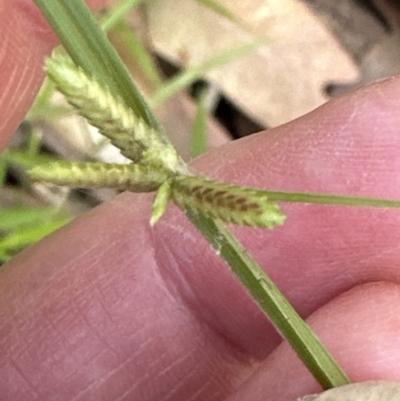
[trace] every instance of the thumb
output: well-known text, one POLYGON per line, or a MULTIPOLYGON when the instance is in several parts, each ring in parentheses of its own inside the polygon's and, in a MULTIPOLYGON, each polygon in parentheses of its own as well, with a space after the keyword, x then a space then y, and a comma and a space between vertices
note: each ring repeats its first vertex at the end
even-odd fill
MULTIPOLYGON (((0 107, 2 118, 0 122, 0 150, 4 148, 10 137, 21 122, 32 103, 39 89, 44 77, 42 67, 44 57, 49 54, 57 42, 55 35, 41 15, 39 10, 32 1, 20 0, 11 1, 7 0, 0 0, 0 62, 2 69, 0 76, 0 107)), ((87 3, 94 9, 104 4, 106 0, 88 0, 87 3)))

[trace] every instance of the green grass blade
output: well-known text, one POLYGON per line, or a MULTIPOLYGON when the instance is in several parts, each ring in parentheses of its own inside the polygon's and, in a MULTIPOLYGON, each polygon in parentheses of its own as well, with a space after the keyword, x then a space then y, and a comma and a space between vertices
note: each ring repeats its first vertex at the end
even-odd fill
POLYGON ((251 30, 251 27, 244 21, 220 3, 214 0, 195 0, 199 3, 208 8, 220 16, 226 19, 247 30, 251 30))
POLYGON ((117 26, 134 7, 136 7, 147 0, 122 0, 114 7, 110 10, 107 14, 100 22, 101 27, 106 31, 110 30, 117 26))
POLYGON ((18 151, 8 149, 0 154, 0 161, 3 160, 8 163, 11 163, 25 170, 29 169, 33 167, 38 164, 44 164, 56 160, 54 157, 41 155, 31 155, 26 152, 18 151))
POLYGON ((53 216, 59 212, 59 208, 51 208, 47 207, 43 208, 19 207, 15 207, 11 208, 0 208, 0 231, 7 231, 14 230, 22 226, 30 225, 39 224, 53 218, 53 216))
POLYGON ((156 107, 158 106, 174 94, 188 86, 198 79, 202 77, 208 72, 229 63, 254 51, 267 43, 264 39, 260 39, 247 44, 238 46, 224 51, 200 64, 196 66, 191 67, 166 83, 155 93, 150 101, 151 107, 156 107))
POLYGON ((29 112, 26 118, 28 121, 43 120, 50 121, 50 122, 59 120, 60 118, 70 116, 74 114, 74 110, 68 105, 65 106, 61 105, 46 104, 35 107, 31 110, 29 112))
POLYGON ((50 79, 46 78, 36 98, 34 103, 30 109, 25 119, 29 121, 32 121, 40 119, 44 119, 52 121, 71 114, 73 112, 71 107, 67 106, 53 104, 50 100, 55 90, 54 85, 50 79))
POLYGON ((263 192, 267 195, 269 200, 274 201, 298 203, 307 203, 328 205, 345 206, 364 207, 387 208, 400 208, 400 200, 393 200, 368 197, 345 196, 331 195, 326 194, 304 193, 265 190, 263 192))
POLYGON ((7 162, 5 158, 3 156, 2 158, 0 153, 0 187, 1 189, 5 184, 7 172, 7 162))
POLYGON ((26 146, 27 146, 26 152, 29 156, 34 157, 38 155, 39 153, 42 142, 39 134, 35 128, 29 124, 28 125, 28 138, 26 146))
POLYGON ((0 240, 0 257, 5 261, 10 258, 16 253, 26 247, 40 240, 68 223, 72 219, 58 219, 60 220, 51 221, 43 224, 22 228, 14 231, 0 240))
POLYGON ((205 152, 207 145, 207 124, 208 112, 206 103, 207 99, 206 93, 207 91, 206 89, 199 97, 197 104, 197 108, 192 130, 190 141, 190 153, 193 158, 205 152))
POLYGON ((26 117, 27 120, 31 120, 42 117, 43 115, 42 111, 51 108, 50 103, 50 99, 54 91, 54 86, 52 82, 46 77, 32 107, 30 109, 26 117))
POLYGON ((142 42, 128 25, 126 22, 122 22, 117 25, 114 30, 137 65, 154 90, 158 88, 162 85, 162 81, 152 57, 142 42))

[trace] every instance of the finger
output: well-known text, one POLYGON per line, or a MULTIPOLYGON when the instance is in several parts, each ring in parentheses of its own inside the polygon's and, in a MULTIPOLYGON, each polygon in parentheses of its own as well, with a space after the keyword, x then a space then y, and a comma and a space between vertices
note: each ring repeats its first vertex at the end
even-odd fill
MULTIPOLYGON (((13 386, 3 385, 0 390, 13 391, 8 399, 23 399, 36 393, 38 399, 50 399, 59 393, 59 399, 97 399, 134 398, 146 400, 161 399, 221 399, 231 392, 243 381, 258 362, 277 346, 278 338, 266 320, 213 252, 185 222, 183 215, 173 207, 152 232, 148 227, 149 197, 126 194, 109 204, 102 206, 19 257, 3 271, 0 282, 2 350, 5 350, 6 372, 0 372, 0 378, 12 377, 13 386)), ((304 189, 336 189, 351 166, 362 179, 359 163, 372 181, 358 183, 358 191, 375 190, 374 184, 381 188, 383 179, 392 180, 399 163, 392 150, 398 140, 395 131, 387 129, 379 138, 374 131, 382 113, 395 124, 397 83, 392 82, 335 102, 331 105, 271 133, 239 142, 201 159, 196 165, 197 170, 238 182, 290 189, 296 189, 297 179, 302 177, 304 189), (378 162, 371 162, 367 157, 373 145, 378 162), (364 115, 358 119, 355 104, 364 115), (332 180, 324 181, 324 174, 333 176, 332 180), (315 167, 318 160, 320 169, 315 171, 307 163, 315 167)), ((392 236, 396 237, 396 212, 356 211, 298 206, 284 206, 292 222, 272 232, 257 230, 238 230, 239 235, 305 316, 356 283, 382 276, 397 278, 396 259, 399 260, 392 236), (378 259, 364 258, 372 246, 378 248, 378 259), (311 228, 305 240, 303 234, 309 223, 311 228), (347 229, 354 237, 346 237, 347 229), (343 232, 345 240, 338 241, 343 232)), ((354 191, 355 173, 344 181, 342 191, 354 191)))
MULTIPOLYGON (((236 183, 271 189, 354 195, 399 199, 400 143, 399 126, 400 80, 393 79, 334 101, 292 123, 226 146, 213 157, 209 154, 195 163, 197 172, 236 183)), ((400 248, 398 244, 400 233, 400 210, 357 208, 294 204, 285 204, 281 206, 287 215, 287 220, 283 226, 272 231, 244 228, 234 230, 247 248, 303 316, 307 316, 322 305, 360 282, 377 281, 399 281, 400 248)), ((167 260, 166 269, 187 303, 195 306, 203 318, 234 343, 258 357, 266 356, 280 340, 262 314, 232 277, 230 272, 188 223, 184 223, 180 214, 172 211, 157 227, 155 241, 158 260, 167 260), (227 302, 231 313, 226 310, 227 302)))
MULTIPOLYGON (((376 380, 398 381, 400 374, 400 344, 399 340, 400 332, 399 308, 400 286, 392 283, 374 283, 359 286, 343 294, 315 312, 308 321, 321 340, 329 349, 353 382, 376 380)), ((288 401, 307 394, 320 393, 321 389, 314 379, 287 344, 282 344, 246 382, 234 396, 229 397, 227 401, 244 400, 250 401, 264 399, 275 401, 288 401)))
MULTIPOLYGON (((49 54, 56 43, 56 38, 45 21, 41 16, 39 11, 31 0, 16 0, 11 2, 7 0, 0 0, 0 57, 0 63, 2 70, 0 77, 0 110, 2 110, 2 117, 0 123, 0 150, 5 146, 9 138, 21 122, 32 103, 43 80, 43 58, 49 54)), ((92 0, 87 2, 92 8, 96 8, 105 3, 105 0, 92 0)))
POLYGON ((148 197, 124 195, 115 201, 98 208, 22 254, 1 271, 0 288, 0 392, 6 400, 36 399, 41 400, 127 400, 131 399, 146 400, 190 399, 196 393, 198 399, 216 400, 225 398, 247 374, 249 367, 242 366, 248 359, 196 317, 173 289, 173 284, 161 274, 163 266, 155 261, 151 230, 148 223, 149 210, 148 197))

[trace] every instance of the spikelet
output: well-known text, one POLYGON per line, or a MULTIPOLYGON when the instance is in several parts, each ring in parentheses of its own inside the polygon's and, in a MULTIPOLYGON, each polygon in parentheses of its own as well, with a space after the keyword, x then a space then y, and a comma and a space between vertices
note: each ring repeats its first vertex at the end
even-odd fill
POLYGON ((166 210, 169 202, 171 198, 171 180, 167 180, 160 186, 156 194, 155 199, 153 203, 151 216, 150 223, 151 226, 154 226, 158 220, 162 217, 166 210))
POLYGON ((178 165, 178 155, 172 146, 163 141, 162 137, 142 119, 136 116, 132 110, 126 106, 122 98, 116 97, 105 87, 101 83, 73 64, 68 58, 54 57, 46 60, 46 71, 57 87, 66 97, 69 103, 75 107, 81 115, 85 117, 92 125, 98 128, 102 134, 109 138, 114 145, 120 149, 122 154, 134 162, 141 162, 147 149, 160 149, 158 157, 163 158, 162 149, 169 149, 168 160, 170 166, 178 165), (174 159, 171 164, 171 153, 174 159))
POLYGON ((200 177, 187 176, 187 169, 172 146, 142 119, 136 116, 132 110, 127 107, 122 99, 113 95, 110 90, 67 59, 58 57, 46 60, 46 68, 49 76, 71 104, 93 125, 99 128, 100 132, 111 140, 114 145, 120 149, 122 154, 131 160, 136 164, 123 165, 99 163, 82 163, 54 162, 44 166, 38 166, 31 170, 30 174, 33 179, 45 181, 60 185, 79 187, 109 187, 140 192, 159 190, 154 203, 151 221, 152 226, 164 214, 170 198, 184 211, 190 210, 226 222, 257 227, 273 228, 277 225, 283 224, 285 218, 276 203, 270 201, 264 191, 217 182, 200 177))
POLYGON ((129 190, 133 192, 148 192, 156 190, 167 178, 166 174, 162 172, 158 172, 144 166, 135 164, 109 164, 98 162, 75 162, 57 161, 33 167, 29 172, 30 177, 34 180, 41 181, 63 186, 77 187, 104 188, 102 187, 113 188, 123 190, 129 190))
POLYGON ((210 180, 200 177, 178 176, 171 181, 171 196, 175 204, 184 211, 191 210, 196 213, 202 213, 208 217, 219 219, 225 222, 256 227, 263 227, 271 229, 278 225, 283 224, 285 217, 276 203, 269 201, 264 191, 237 186, 210 180))

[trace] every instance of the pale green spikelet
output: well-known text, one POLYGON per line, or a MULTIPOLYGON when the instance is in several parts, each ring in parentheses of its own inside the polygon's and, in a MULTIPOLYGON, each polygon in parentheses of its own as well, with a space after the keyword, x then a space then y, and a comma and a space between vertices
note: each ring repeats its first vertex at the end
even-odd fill
MULTIPOLYGON (((76 66, 68 59, 60 57, 53 57, 46 60, 46 71, 57 87, 66 97, 69 103, 73 105, 78 111, 83 116, 104 135, 110 139, 112 143, 120 149, 122 154, 134 162, 140 162, 148 149, 160 149, 158 156, 163 162, 163 148, 169 151, 168 158, 169 164, 173 170, 180 164, 180 160, 174 148, 170 145, 152 128, 142 119, 136 116, 132 110, 126 106, 122 98, 116 97, 105 87, 95 79, 87 74, 80 68, 76 66), (171 162, 171 153, 174 157, 171 162)), ((147 157, 151 163, 151 157, 147 157)))
POLYGON ((270 201, 263 191, 224 183, 210 180, 200 177, 178 176, 172 180, 171 186, 172 190, 171 196, 175 204, 184 211, 191 210, 196 213, 201 213, 208 217, 219 219, 225 222, 256 227, 263 227, 271 229, 278 225, 283 224, 285 217, 276 203, 270 201))
POLYGON ((36 166, 29 171, 29 175, 33 180, 46 182, 62 186, 100 188, 106 187, 135 192, 149 192, 157 190, 160 186, 168 177, 164 172, 159 172, 142 165, 132 164, 108 164, 100 162, 75 162, 58 161, 36 166))
POLYGON ((161 185, 156 194, 155 199, 153 203, 152 212, 150 222, 150 226, 154 226, 158 220, 162 217, 165 212, 169 202, 171 198, 171 184, 170 180, 168 180, 161 185))

